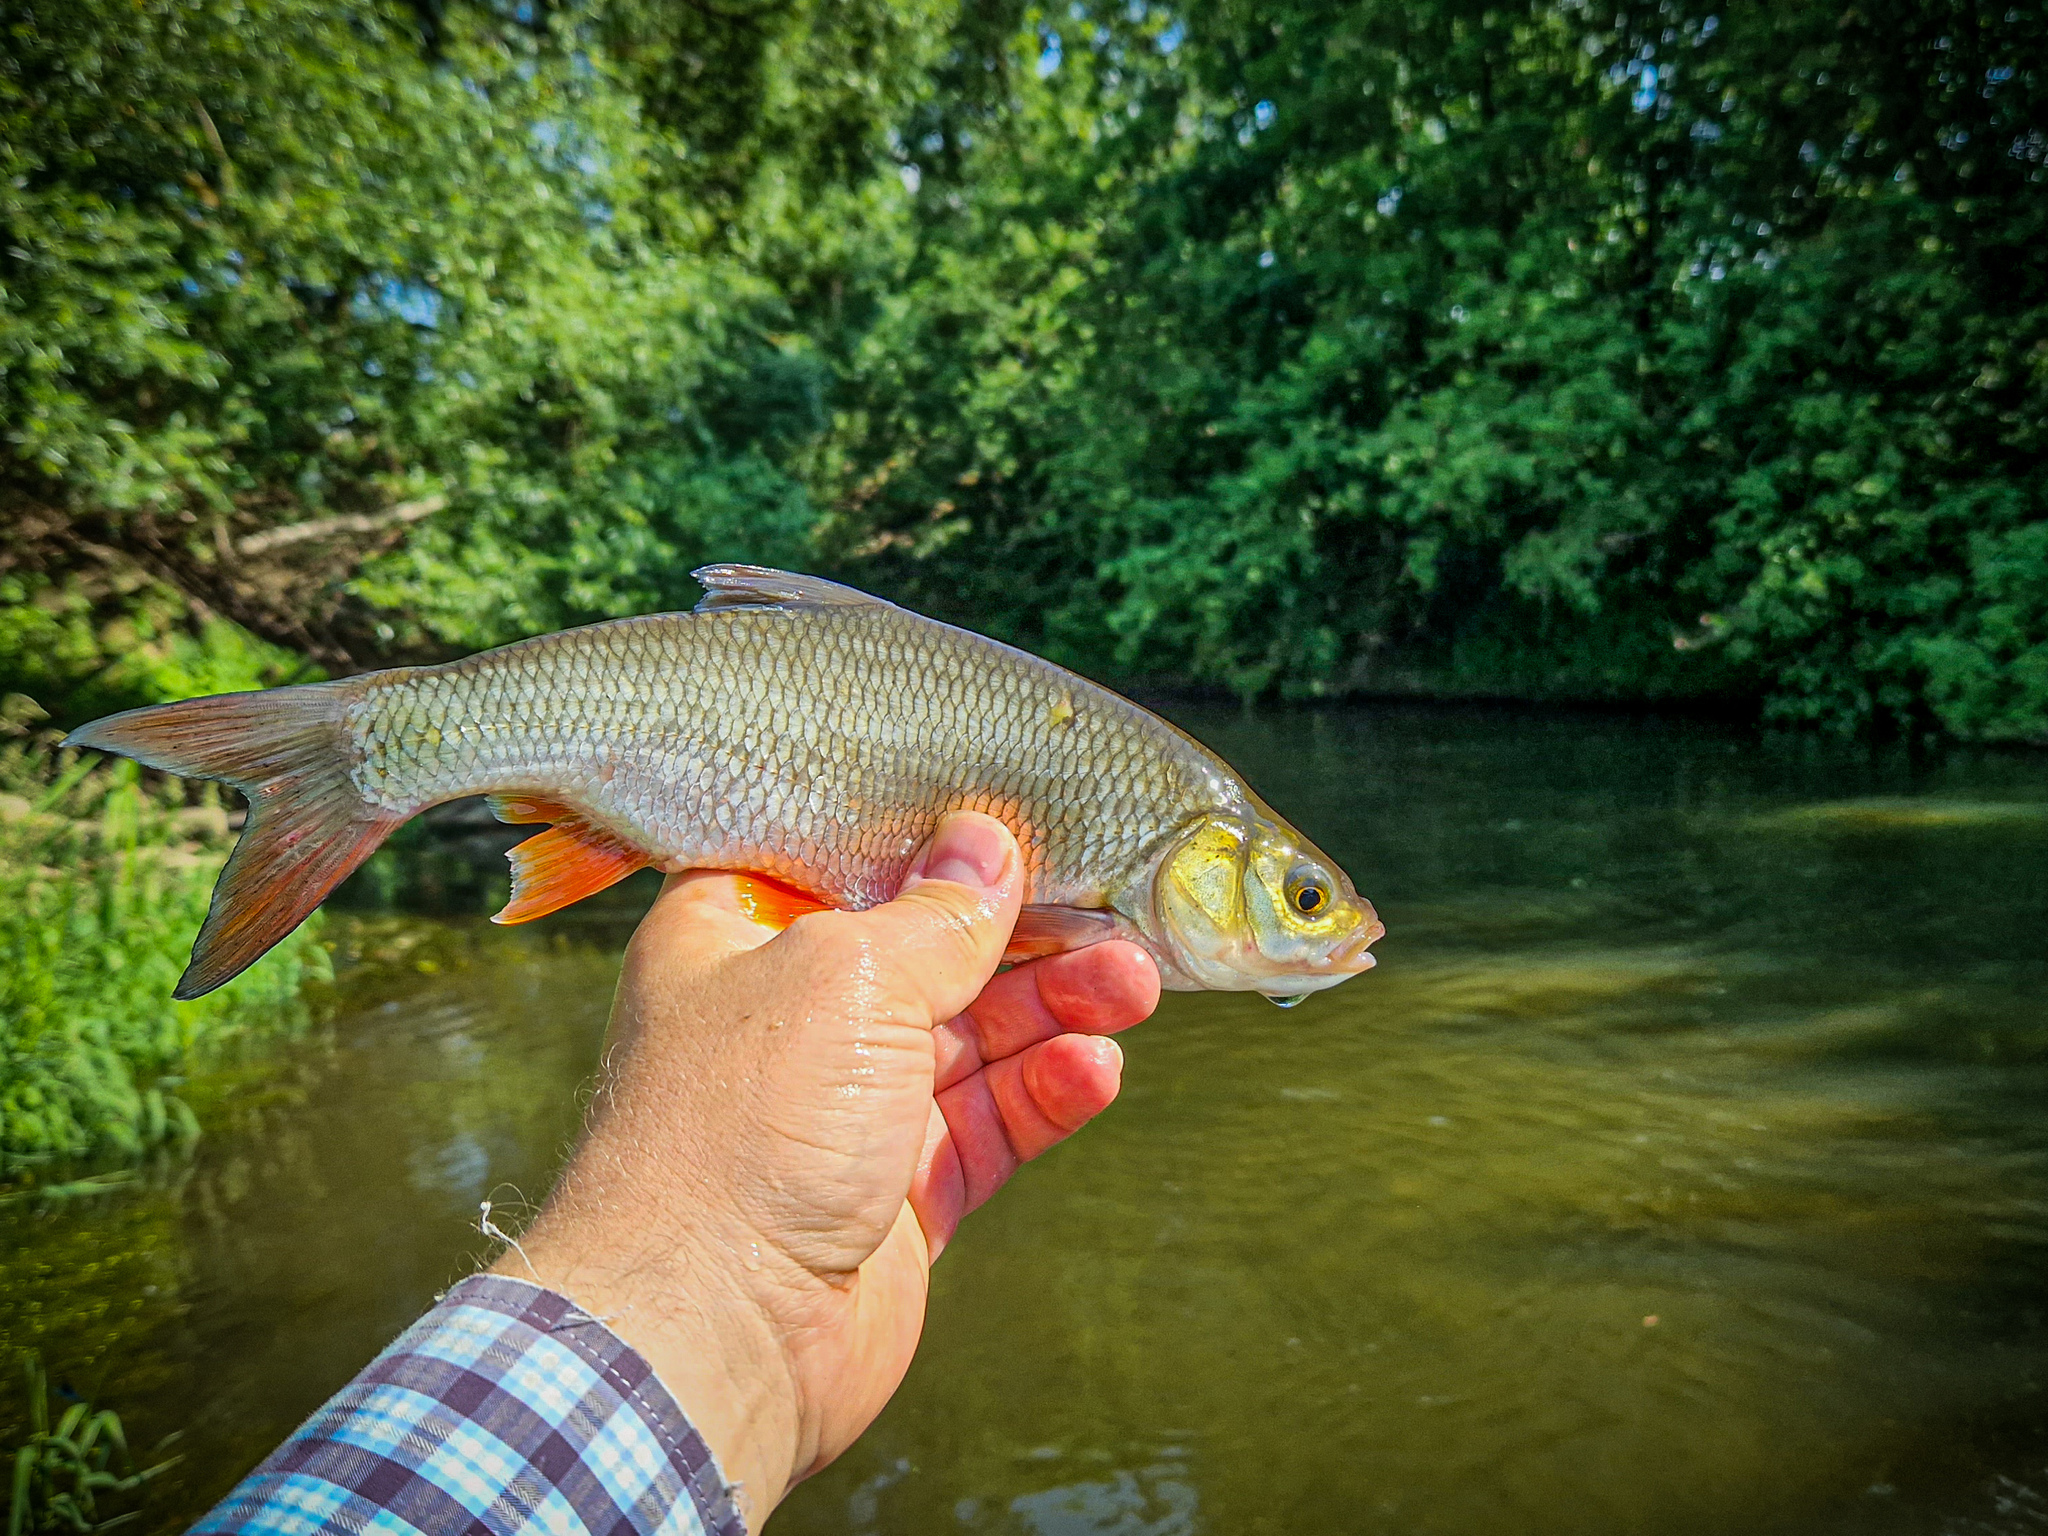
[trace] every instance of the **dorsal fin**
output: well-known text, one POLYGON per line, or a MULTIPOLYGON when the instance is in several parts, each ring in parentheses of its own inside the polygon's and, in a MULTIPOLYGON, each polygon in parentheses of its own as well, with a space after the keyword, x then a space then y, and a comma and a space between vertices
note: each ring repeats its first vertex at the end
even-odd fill
POLYGON ((890 606, 885 601, 841 584, 806 575, 744 564, 717 564, 696 569, 691 575, 708 590, 693 611, 701 613, 738 608, 764 607, 781 608, 820 606, 890 606))

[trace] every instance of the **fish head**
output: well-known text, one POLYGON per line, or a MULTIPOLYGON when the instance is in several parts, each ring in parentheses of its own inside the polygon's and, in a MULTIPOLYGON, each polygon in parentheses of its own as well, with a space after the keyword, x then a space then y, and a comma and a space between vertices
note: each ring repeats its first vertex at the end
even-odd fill
POLYGON ((1339 867, 1291 827, 1262 809, 1251 814, 1205 816, 1182 830, 1163 852, 1152 880, 1150 932, 1170 983, 1212 990, 1252 990, 1286 1004, 1373 967, 1369 946, 1385 933, 1374 910, 1339 867))

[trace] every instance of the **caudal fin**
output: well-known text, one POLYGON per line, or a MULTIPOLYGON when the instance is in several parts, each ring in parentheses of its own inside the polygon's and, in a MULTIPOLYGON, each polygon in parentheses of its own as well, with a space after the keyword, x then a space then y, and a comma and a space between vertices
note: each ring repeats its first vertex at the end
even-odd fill
POLYGON ((203 698, 133 710, 91 723, 71 733, 63 744, 117 753, 163 771, 224 782, 241 791, 250 806, 245 828, 220 877, 188 967, 173 994, 181 1000, 201 996, 235 977, 290 932, 406 818, 368 805, 349 781, 352 751, 344 720, 346 684, 316 684, 203 698))

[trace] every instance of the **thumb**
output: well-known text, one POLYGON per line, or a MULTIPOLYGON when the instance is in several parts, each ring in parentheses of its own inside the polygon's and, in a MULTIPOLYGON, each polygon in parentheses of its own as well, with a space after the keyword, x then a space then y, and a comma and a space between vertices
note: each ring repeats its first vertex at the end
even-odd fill
POLYGON ((1006 947, 1023 898, 1022 856, 1014 836, 1002 822, 979 812, 958 812, 947 815, 912 865, 898 897, 887 904, 842 918, 873 951, 890 956, 894 967, 912 985, 928 1011, 927 1025, 937 1025, 965 1010, 993 975, 1006 947))

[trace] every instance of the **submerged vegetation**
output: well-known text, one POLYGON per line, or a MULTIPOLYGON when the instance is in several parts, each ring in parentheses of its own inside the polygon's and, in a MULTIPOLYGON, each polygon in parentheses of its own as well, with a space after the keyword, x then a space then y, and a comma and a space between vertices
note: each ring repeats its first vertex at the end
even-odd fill
POLYGON ((315 924, 301 929, 230 987, 188 1003, 170 999, 228 848, 229 820, 216 800, 186 806, 173 789, 152 789, 129 763, 96 766, 19 743, 0 751, 0 1169, 20 1161, 104 1150, 128 1152, 197 1135, 198 1122, 181 1090, 188 1074, 238 1038, 291 1030, 304 1021, 301 982, 328 972, 315 924))
POLYGON ((52 1420, 48 1384, 40 1359, 32 1353, 23 1358, 29 1406, 29 1436, 6 1461, 10 1479, 6 1536, 29 1536, 33 1533, 98 1531, 127 1522, 134 1512, 116 1513, 106 1506, 120 1503, 170 1468, 176 1458, 136 1470, 120 1416, 110 1409, 95 1410, 88 1402, 73 1402, 52 1420))
POLYGON ((1144 0, 785 0, 737 9, 630 0, 503 6, 468 0, 30 0, 11 9, 0 68, 0 394, 0 684, 32 693, 62 719, 238 678, 437 656, 587 619, 690 602, 692 565, 724 557, 820 566, 1093 669, 1303 695, 1358 690, 1744 700, 1785 721, 2048 740, 2048 264, 2048 10, 1997 0, 1918 0, 1873 10, 1805 0, 1256 0, 1177 8, 1144 0))

